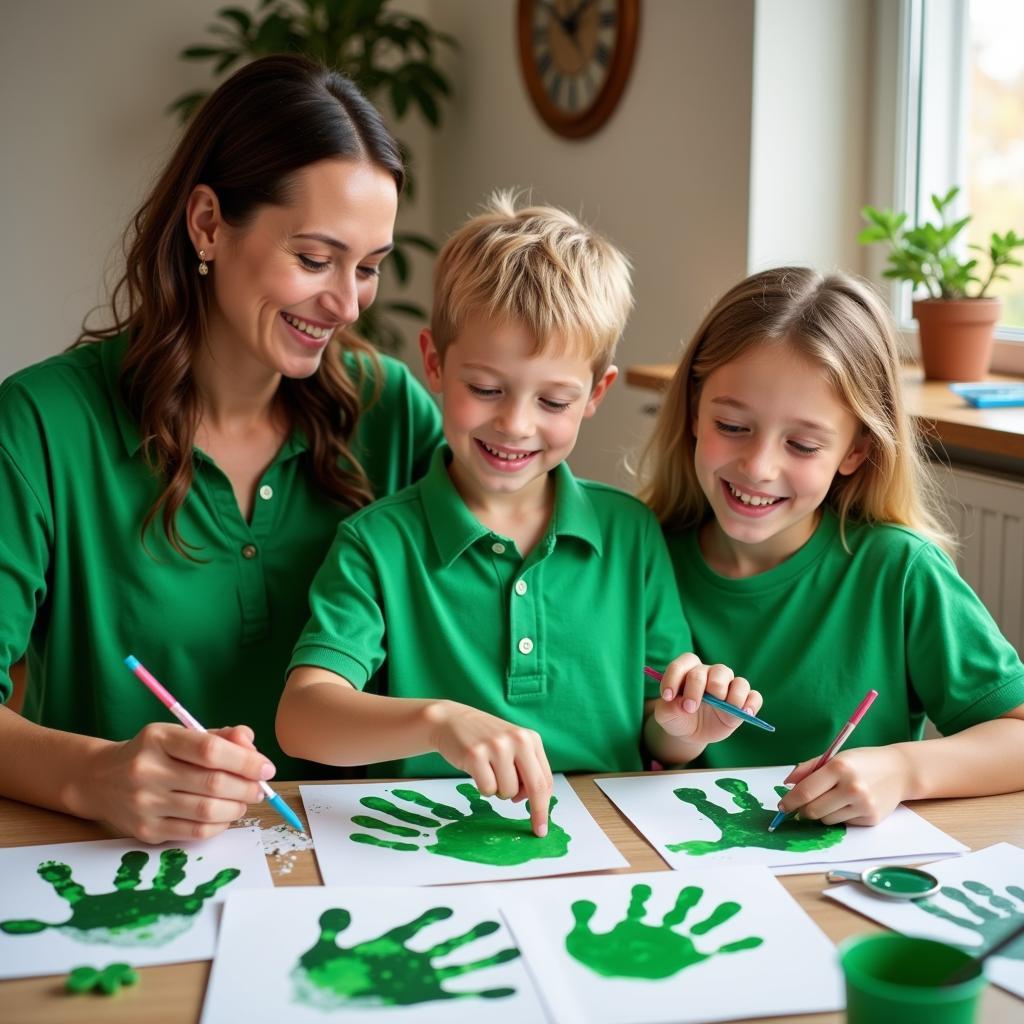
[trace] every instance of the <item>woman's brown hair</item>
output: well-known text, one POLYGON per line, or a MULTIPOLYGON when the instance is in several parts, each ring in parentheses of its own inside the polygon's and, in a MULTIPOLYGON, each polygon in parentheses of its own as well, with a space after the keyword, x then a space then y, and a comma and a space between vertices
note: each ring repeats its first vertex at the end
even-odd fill
MULTIPOLYGON (((371 162, 392 175, 400 192, 405 180, 400 150, 374 107, 347 77, 298 55, 275 55, 255 60, 231 76, 210 95, 188 125, 170 161, 129 224, 124 240, 125 270, 111 294, 111 325, 83 332, 74 344, 130 335, 120 374, 120 390, 140 429, 145 456, 164 486, 140 526, 143 537, 159 513, 168 542, 183 555, 189 546, 179 534, 175 518, 191 487, 193 441, 200 414, 191 368, 194 351, 206 332, 210 295, 200 276, 185 217, 188 198, 199 183, 214 190, 226 222, 244 228, 261 206, 287 204, 292 176, 304 167, 329 157, 371 162)), ((279 395, 292 426, 305 434, 309 446, 304 458, 316 485, 333 501, 357 509, 373 499, 370 483, 348 445, 361 410, 360 381, 352 381, 342 358, 346 348, 374 362, 373 350, 348 332, 336 332, 316 372, 307 379, 282 379, 279 395)))

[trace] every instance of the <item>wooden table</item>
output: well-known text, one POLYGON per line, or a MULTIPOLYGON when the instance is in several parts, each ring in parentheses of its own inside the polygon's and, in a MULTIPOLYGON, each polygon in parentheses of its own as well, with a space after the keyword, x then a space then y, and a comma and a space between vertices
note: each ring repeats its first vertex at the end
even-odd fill
MULTIPOLYGON (((1024 407, 977 409, 949 390, 947 382, 924 380, 922 369, 908 366, 903 375, 904 394, 910 414, 925 428, 926 436, 936 437, 943 446, 963 449, 1011 459, 1024 460, 1024 407)), ((659 391, 664 389, 673 376, 675 364, 630 365, 626 370, 626 384, 659 391)), ((1021 378, 991 373, 985 380, 1021 382, 1021 378)))
MULTIPOLYGON (((191 1024, 198 1021, 210 965, 206 962, 140 968, 141 983, 112 997, 65 995, 62 976, 0 981, 0 1021, 16 1024, 118 1024, 191 1024)), ((951 835, 975 849, 1003 840, 1024 847, 1024 792, 995 797, 915 803, 913 809, 951 835)), ((108 838, 113 835, 102 826, 0 798, 0 847, 108 838)), ((570 781, 582 800, 631 865, 627 871, 670 870, 593 782, 594 776, 576 776, 570 781)), ((854 934, 881 930, 877 925, 821 895, 824 878, 821 874, 783 876, 780 881, 834 943, 854 934)), ((276 886, 322 884, 313 851, 267 857, 276 886)), ((986 1024, 1018 1024, 1024 1017, 1024 1002, 991 985, 982 996, 980 1020, 986 1024)), ((795 1020, 807 1024, 837 1024, 843 1015, 831 1013, 787 1018, 762 1018, 767 1021, 795 1020)), ((277 791, 304 817, 297 782, 276 785, 277 791)), ((268 826, 279 823, 275 813, 260 805, 250 808, 249 817, 264 818, 268 826)), ((794 962, 793 980, 797 981, 799 966, 794 962)), ((443 1006, 436 1019, 444 1021, 443 1006)))

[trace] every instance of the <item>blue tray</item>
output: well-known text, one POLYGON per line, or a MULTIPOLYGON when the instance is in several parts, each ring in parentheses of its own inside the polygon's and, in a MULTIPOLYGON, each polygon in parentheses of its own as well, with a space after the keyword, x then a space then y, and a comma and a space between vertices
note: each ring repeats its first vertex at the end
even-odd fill
POLYGON ((949 385, 950 390, 964 398, 971 405, 978 408, 1024 406, 1024 383, 1006 382, 994 382, 990 383, 955 383, 949 385))

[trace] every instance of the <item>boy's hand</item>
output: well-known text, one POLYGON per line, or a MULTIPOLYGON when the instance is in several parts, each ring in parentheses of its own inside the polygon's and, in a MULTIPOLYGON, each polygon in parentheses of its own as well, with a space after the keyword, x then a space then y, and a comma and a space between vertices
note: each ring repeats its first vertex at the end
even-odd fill
POLYGON ((763 703, 762 694, 752 689, 746 679, 735 676, 731 669, 721 664, 706 666, 694 653, 686 653, 677 657, 666 667, 661 684, 662 695, 653 712, 658 725, 670 736, 686 740, 700 747, 722 740, 733 733, 742 723, 741 719, 702 703, 701 699, 705 692, 753 715, 757 714, 763 703))
POLYGON ((803 818, 819 820, 826 824, 875 825, 885 819, 904 799, 909 787, 910 769, 905 757, 896 747, 865 747, 842 752, 816 772, 811 772, 817 758, 798 764, 784 781, 795 786, 779 803, 779 809, 789 812, 799 812, 803 818))
POLYGON ((86 816, 102 820, 146 843, 204 839, 219 834, 246 811, 248 805, 263 799, 258 780, 271 778, 275 772, 271 762, 253 747, 253 732, 246 725, 200 733, 167 723, 155 723, 145 726, 132 740, 104 745, 86 767, 79 782, 86 816))
POLYGON ((547 834, 549 804, 553 786, 552 775, 540 735, 532 730, 520 727, 492 715, 455 702, 439 701, 433 710, 434 727, 433 746, 451 765, 470 774, 481 795, 516 801, 528 800, 534 834, 541 838, 547 834))

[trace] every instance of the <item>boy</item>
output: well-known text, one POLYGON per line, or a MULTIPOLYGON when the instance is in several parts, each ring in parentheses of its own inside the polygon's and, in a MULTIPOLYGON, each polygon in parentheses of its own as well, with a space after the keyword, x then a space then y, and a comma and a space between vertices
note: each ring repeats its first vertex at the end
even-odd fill
POLYGON ((436 776, 467 772, 483 795, 529 801, 534 832, 545 835, 552 770, 619 771, 642 769, 641 735, 651 755, 670 763, 674 737, 712 741, 729 734, 739 721, 697 704, 705 688, 747 710, 760 708, 760 697, 722 665, 709 669, 688 653, 667 668, 662 693, 642 675, 645 664, 663 667, 691 641, 658 525, 642 503, 613 487, 575 480, 566 463, 583 419, 592 416, 618 373, 611 360, 632 303, 628 267, 620 252, 561 210, 543 207, 516 210, 511 197, 501 195, 446 242, 436 266, 432 326, 419 337, 428 387, 442 397, 445 439, 422 481, 345 519, 311 590, 311 619, 295 647, 277 718, 278 739, 287 753, 332 764, 373 764, 375 776, 436 776), (389 696, 362 692, 387 657, 389 696))

